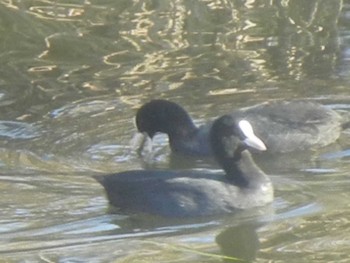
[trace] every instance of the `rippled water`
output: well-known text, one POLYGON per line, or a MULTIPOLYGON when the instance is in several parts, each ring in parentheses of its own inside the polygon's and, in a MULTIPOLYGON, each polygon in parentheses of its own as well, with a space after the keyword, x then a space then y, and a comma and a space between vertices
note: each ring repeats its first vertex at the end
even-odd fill
POLYGON ((135 131, 133 118, 138 107, 150 99, 161 98, 176 101, 186 108, 198 124, 232 110, 272 99, 304 98, 321 102, 345 115, 349 114, 350 104, 349 86, 350 8, 349 1, 312 0, 308 1, 167 1, 43 1, 0 0, 0 210, 0 261, 16 262, 217 262, 242 258, 263 262, 349 262, 350 232, 349 186, 349 131, 345 131, 336 144, 317 151, 276 156, 256 156, 256 162, 273 178, 276 199, 271 206, 227 216, 202 219, 172 220, 110 213, 103 189, 91 177, 95 174, 153 167, 169 169, 219 169, 215 163, 207 160, 190 160, 170 155, 165 135, 155 137, 155 157, 143 160, 131 152, 129 142, 135 131))

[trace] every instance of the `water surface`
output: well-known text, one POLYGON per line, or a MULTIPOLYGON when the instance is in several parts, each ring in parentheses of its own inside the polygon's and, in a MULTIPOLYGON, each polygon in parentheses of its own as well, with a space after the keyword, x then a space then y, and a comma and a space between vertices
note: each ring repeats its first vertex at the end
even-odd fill
POLYGON ((286 1, 37 1, 0 1, 0 168, 0 251, 2 260, 11 262, 217 262, 242 258, 259 262, 347 262, 350 243, 349 213, 349 131, 344 131, 338 142, 322 149, 279 156, 257 156, 257 163, 273 178, 276 200, 269 206, 232 215, 201 219, 169 220, 146 216, 131 216, 110 212, 102 187, 92 179, 92 175, 147 168, 218 170, 214 161, 196 160, 171 156, 165 136, 156 136, 154 145, 155 155, 150 159, 142 159, 130 151, 129 143, 135 131, 133 118, 138 107, 151 99, 160 98, 172 100, 184 106, 198 124, 238 108, 274 99, 304 99, 317 101, 346 115, 350 107, 349 85, 350 9, 349 1, 334 0, 286 1))

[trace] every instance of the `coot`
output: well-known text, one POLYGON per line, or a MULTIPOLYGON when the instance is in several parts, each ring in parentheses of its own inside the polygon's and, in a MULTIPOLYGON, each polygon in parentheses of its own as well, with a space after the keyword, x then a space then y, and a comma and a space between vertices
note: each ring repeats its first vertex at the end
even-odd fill
POLYGON ((214 122, 209 134, 209 138, 214 156, 226 173, 220 174, 211 172, 189 171, 147 170, 133 170, 105 176, 95 176, 96 180, 102 184, 106 191, 110 204, 125 212, 132 213, 145 213, 168 217, 191 217, 215 215, 233 212, 238 209, 246 209, 265 205, 273 201, 273 187, 269 178, 254 162, 248 149, 252 148, 262 151, 266 149, 264 143, 255 135, 249 122, 241 119, 235 119, 227 114, 214 122))
MULTIPOLYGON (((251 123, 256 134, 267 146, 268 152, 273 153, 283 153, 325 146, 336 141, 340 135, 342 128, 342 117, 335 111, 315 102, 307 101, 272 101, 236 111, 231 114, 234 118, 243 118, 247 120, 251 123)), ((135 118, 138 131, 152 138, 158 132, 167 134, 169 138, 169 143, 173 152, 190 155, 199 156, 211 156, 212 152, 208 138, 209 131, 212 124, 211 122, 197 128, 188 113, 180 106, 173 102, 165 100, 152 100, 141 107, 138 111, 135 118)))

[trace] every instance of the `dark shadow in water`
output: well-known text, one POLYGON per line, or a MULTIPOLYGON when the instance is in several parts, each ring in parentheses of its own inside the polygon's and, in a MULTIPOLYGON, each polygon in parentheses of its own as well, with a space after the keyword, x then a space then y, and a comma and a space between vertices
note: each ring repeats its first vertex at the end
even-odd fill
MULTIPOLYGON (((257 252, 259 251, 260 244, 258 236, 256 230, 256 226, 250 224, 244 225, 237 225, 239 226, 230 227, 221 232, 216 238, 216 241, 219 246, 221 250, 222 254, 228 257, 237 258, 241 260, 240 262, 250 262, 255 260, 257 252)), ((233 262, 230 260, 225 260, 228 262, 233 262)))
MULTIPOLYGON (((217 216, 201 218, 179 219, 171 219, 148 215, 134 215, 122 220, 118 219, 114 223, 119 226, 118 232, 123 228, 121 235, 130 234, 131 239, 133 234, 144 233, 143 237, 152 236, 165 236, 167 237, 183 235, 190 237, 201 232, 209 231, 209 237, 212 230, 216 232, 217 228, 223 225, 224 229, 214 238, 220 250, 225 262, 250 262, 254 260, 259 250, 260 244, 256 230, 264 224, 256 215, 257 211, 242 211, 228 216, 220 217, 217 216)), ((266 209, 262 209, 258 214, 265 215, 270 208, 267 205, 266 209)), ((109 212, 114 213, 116 208, 110 207, 109 212)), ((115 236, 115 230, 110 233, 115 236)))

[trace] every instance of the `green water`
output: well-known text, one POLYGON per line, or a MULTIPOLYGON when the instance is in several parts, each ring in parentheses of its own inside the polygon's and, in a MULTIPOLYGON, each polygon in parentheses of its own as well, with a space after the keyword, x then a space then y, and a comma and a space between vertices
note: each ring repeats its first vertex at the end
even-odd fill
POLYGON ((91 178, 94 174, 155 167, 170 169, 218 169, 215 164, 206 160, 189 161, 184 158, 172 159, 165 136, 156 136, 154 160, 143 160, 130 152, 129 142, 135 131, 133 118, 138 107, 151 99, 160 98, 172 100, 184 106, 198 124, 233 110, 272 99, 304 98, 317 101, 344 113, 350 109, 350 2, 337 0, 241 1, 181 1, 177 0, 147 1, 60 1, 0 0, 0 243, 0 262, 230 262, 237 257, 260 262, 349 262, 350 232, 349 186, 349 132, 344 132, 337 143, 318 151, 278 156, 263 156, 256 161, 272 178, 275 188, 275 202, 270 206, 223 217, 178 221, 142 216, 129 217, 123 214, 111 214, 102 188, 91 178))

